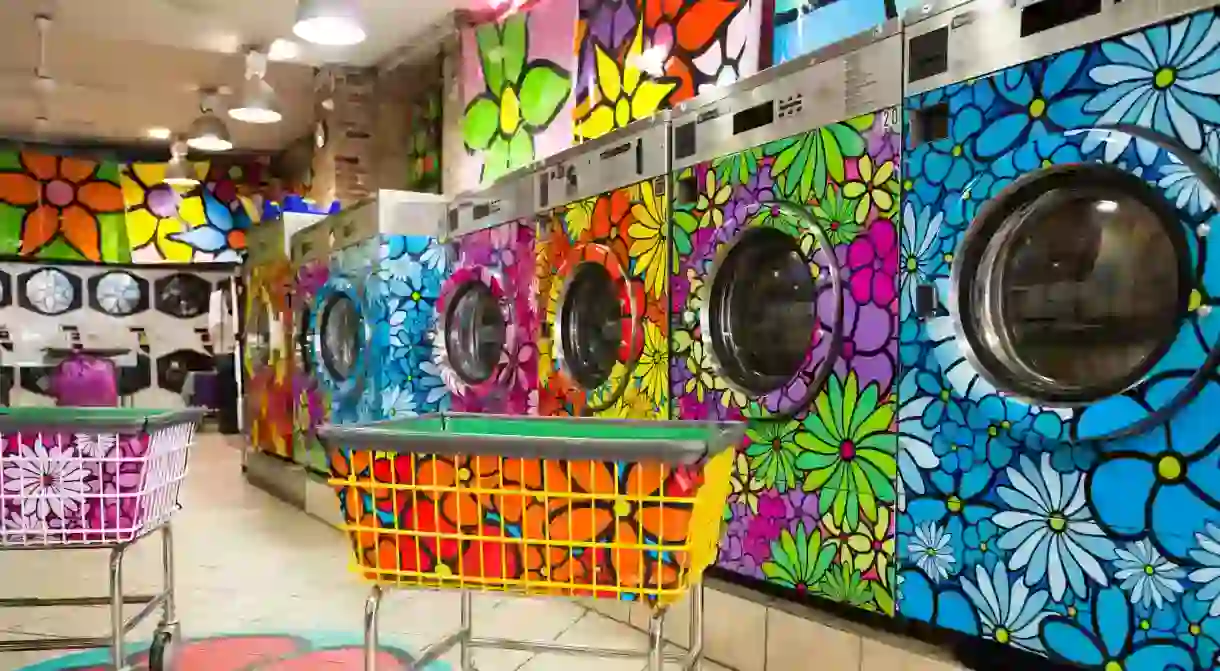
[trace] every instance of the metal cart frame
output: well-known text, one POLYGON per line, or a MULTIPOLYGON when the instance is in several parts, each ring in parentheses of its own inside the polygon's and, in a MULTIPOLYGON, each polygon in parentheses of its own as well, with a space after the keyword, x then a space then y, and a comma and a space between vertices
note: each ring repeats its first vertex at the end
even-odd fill
POLYGON ((178 637, 179 624, 176 613, 174 587, 173 537, 171 524, 167 522, 145 532, 129 541, 80 545, 54 544, 35 546, 12 546, 0 548, 0 552, 10 550, 27 552, 65 550, 87 551, 109 549, 109 595, 105 597, 80 597, 58 598, 23 597, 0 599, 0 608, 69 607, 109 606, 111 631, 109 636, 81 637, 45 635, 34 638, 0 640, 0 652, 75 650, 111 647, 111 664, 118 670, 126 669, 125 636, 160 608, 161 615, 150 653, 150 661, 154 655, 164 655, 166 646, 178 637), (122 572, 126 550, 158 531, 161 535, 163 578, 163 591, 153 595, 124 595, 122 572), (129 619, 124 618, 123 606, 141 604, 143 608, 129 619))
MULTIPOLYGON (((663 671, 666 662, 677 663, 681 671, 701 671, 703 658, 703 583, 699 581, 689 587, 691 613, 689 625, 690 647, 686 652, 665 650, 664 625, 667 610, 654 611, 649 619, 648 646, 644 651, 622 648, 610 648, 560 643, 553 641, 524 641, 500 638, 476 638, 473 634, 473 591, 464 589, 460 593, 460 627, 426 648, 409 668, 420 671, 457 647, 460 656, 459 671, 478 671, 472 658, 475 649, 486 649, 540 653, 557 653, 572 656, 584 656, 596 658, 647 659, 649 671, 663 671)), ((365 671, 376 671, 376 657, 379 645, 379 611, 387 590, 380 585, 375 585, 366 601, 364 619, 365 671)))

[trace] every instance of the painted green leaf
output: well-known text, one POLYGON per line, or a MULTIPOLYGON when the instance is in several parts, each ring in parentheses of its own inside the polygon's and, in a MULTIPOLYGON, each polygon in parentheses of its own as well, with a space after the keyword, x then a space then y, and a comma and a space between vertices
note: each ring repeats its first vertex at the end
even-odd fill
POLYGON ((523 77, 519 91, 522 115, 526 123, 536 129, 547 128, 559 113, 568 98, 570 91, 570 77, 567 72, 555 64, 545 61, 534 61, 527 68, 523 77))
POLYGON ((525 67, 528 49, 527 17, 526 13, 517 13, 505 20, 501 30, 501 41, 503 69, 503 73, 505 84, 515 86, 519 84, 525 67))
POLYGON ((19 151, 0 151, 0 170, 7 171, 15 171, 19 172, 24 170, 21 161, 19 151))
POLYGON ((131 248, 128 240, 125 215, 121 213, 103 213, 96 215, 100 233, 101 253, 103 261, 109 263, 129 263, 131 259, 131 248))
POLYGON ((508 172, 509 154, 509 142, 500 135, 496 133, 483 156, 483 165, 481 179, 482 184, 493 182, 508 172))
POLYGON ((528 132, 520 131, 513 136, 509 142, 508 155, 508 170, 512 170, 527 165, 533 161, 534 157, 534 145, 533 138, 528 132))
POLYGON ((505 84, 501 33, 498 26, 494 23, 487 23, 479 26, 475 29, 477 48, 482 66, 483 76, 488 92, 499 96, 505 84))
MULTIPOLYGON (((25 215, 24 209, 4 203, 0 203, 0 255, 15 255, 19 252, 22 223, 25 215)), ((10 152, 2 152, 0 156, 8 155, 10 152)))
POLYGON ((463 122, 463 139, 468 148, 475 151, 487 150, 491 144, 499 125, 499 105, 487 95, 480 95, 471 101, 465 110, 463 122))

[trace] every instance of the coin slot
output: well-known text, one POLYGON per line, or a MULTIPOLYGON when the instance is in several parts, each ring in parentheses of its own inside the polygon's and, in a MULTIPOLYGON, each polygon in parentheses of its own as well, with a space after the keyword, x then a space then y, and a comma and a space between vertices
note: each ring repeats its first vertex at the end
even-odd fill
POLYGON ((1020 36, 1026 37, 1100 13, 1102 8, 1102 0, 1042 0, 1027 6, 1021 10, 1020 36))
POLYGON ((943 27, 912 38, 908 41, 908 82, 915 82, 944 73, 948 70, 948 47, 949 27, 943 27))

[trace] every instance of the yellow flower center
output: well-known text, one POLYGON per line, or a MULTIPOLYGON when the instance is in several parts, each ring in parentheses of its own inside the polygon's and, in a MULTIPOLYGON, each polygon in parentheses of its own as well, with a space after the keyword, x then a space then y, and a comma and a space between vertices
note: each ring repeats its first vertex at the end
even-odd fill
POLYGON ((1144 619, 1139 622, 1139 626, 1141 630, 1147 631, 1151 628, 1151 624, 1149 620, 1144 619))
POLYGON ((1144 571, 1147 575, 1152 576, 1155 572, 1155 568, 1151 565, 1144 565, 1144 571))
POLYGON ((453 576, 452 570, 450 567, 444 564, 439 564, 436 568, 434 572, 438 577, 445 578, 453 576))
POLYGON ((469 468, 463 467, 459 469, 457 474, 459 482, 463 483, 468 482, 471 478, 472 474, 469 468))
POLYGON ((961 145, 956 145, 952 148, 951 152, 954 157, 958 157, 962 155, 963 150, 961 145))
POLYGON ((1123 667, 1120 662, 1114 661, 1108 661, 1104 667, 1104 671, 1123 671, 1123 667))
POLYGON ((1199 624, 1192 623, 1189 627, 1189 631, 1191 635, 1198 636, 1201 632, 1201 628, 1199 624))
POLYGON ((1192 289, 1189 298, 1189 309, 1193 311, 1197 310, 1202 304, 1202 297, 1201 292, 1197 289, 1192 289))
POLYGON ((1010 640, 1010 633, 1004 628, 997 628, 994 633, 994 637, 996 641, 1002 644, 1007 644, 1010 640))
POLYGON ((420 300, 421 296, 421 295, 418 291, 414 291, 411 295, 412 299, 416 301, 420 300))
POLYGON ((950 496, 946 503, 947 508, 950 512, 955 513, 960 512, 962 508, 962 503, 959 497, 955 496, 950 496))
POLYGON ((1066 520, 1062 514, 1058 513, 1054 513, 1048 517, 1048 525, 1053 532, 1062 532, 1067 528, 1066 520))
POLYGON ((1172 86, 1176 81, 1176 72, 1173 68, 1165 67, 1158 70, 1154 76, 1154 86, 1159 89, 1166 89, 1172 86))
POLYGON ((617 499, 614 505, 614 513, 616 517, 621 518, 628 517, 631 512, 631 504, 627 501, 623 499, 617 499))
POLYGON ((631 115, 630 102, 625 98, 620 98, 615 104, 614 113, 616 126, 621 127, 628 125, 631 119, 631 115))
POLYGON ((1038 98, 1032 101, 1028 108, 1030 116, 1035 119, 1041 117, 1046 111, 1047 106, 1045 100, 1038 98))
POLYGON ((1168 482, 1173 482, 1181 479, 1184 473, 1184 466, 1180 458, 1175 455, 1165 455, 1158 460, 1157 465, 1157 472, 1159 477, 1168 482))
POLYGON ((905 265, 907 272, 914 272, 917 268, 917 258, 911 256, 906 259, 905 265))
POLYGON ((518 130, 521 120, 520 102, 516 93, 511 87, 505 89, 501 97, 500 106, 500 125, 502 132, 506 135, 511 136, 518 130))

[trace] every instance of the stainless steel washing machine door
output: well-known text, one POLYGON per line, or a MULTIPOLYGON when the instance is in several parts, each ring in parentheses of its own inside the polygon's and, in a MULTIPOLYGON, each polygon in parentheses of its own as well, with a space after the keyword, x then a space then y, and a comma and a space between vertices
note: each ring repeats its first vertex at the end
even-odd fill
POLYGON ((842 345, 843 301, 841 270, 827 234, 805 207, 791 203, 777 203, 755 216, 739 236, 721 249, 702 291, 701 334, 714 371, 734 393, 746 397, 751 402, 738 404, 747 417, 783 417, 807 409, 812 398, 821 390, 838 359, 842 345))
POLYGON ((319 307, 314 316, 315 353, 319 380, 332 393, 344 398, 361 389, 367 360, 365 353, 369 340, 368 326, 365 321, 357 287, 347 280, 332 277, 319 293, 319 307))
MULTIPOLYGON (((978 211, 954 253, 946 314, 929 315, 928 332, 948 382, 967 399, 997 396, 1038 413, 1049 411, 1062 418, 1066 437, 1078 440, 1110 439, 1143 431, 1162 422, 1197 393, 1197 385, 1185 384, 1175 393, 1144 399, 1139 413, 1131 393, 1173 361, 1172 352, 1192 336, 1191 307, 1198 255, 1196 234, 1160 188, 1120 166, 1098 162, 1049 165, 1019 177, 978 211)), ((1199 171, 1201 184, 1214 183, 1215 176, 1197 160, 1185 154, 1179 158, 1199 171)), ((1209 337, 1205 349, 1214 350, 1217 343, 1209 337)))
POLYGON ((441 326, 444 337, 444 350, 449 366, 463 383, 476 388, 496 382, 506 356, 505 347, 508 336, 508 327, 498 288, 478 279, 470 279, 455 286, 445 303, 441 326))

